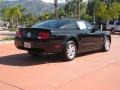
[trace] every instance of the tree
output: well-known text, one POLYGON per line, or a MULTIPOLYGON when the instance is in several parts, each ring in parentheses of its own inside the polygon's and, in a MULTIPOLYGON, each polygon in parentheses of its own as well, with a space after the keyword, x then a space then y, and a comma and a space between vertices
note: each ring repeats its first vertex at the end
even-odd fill
POLYGON ((84 11, 86 8, 86 6, 84 2, 82 1, 84 0, 67 0, 67 3, 64 8, 66 13, 66 16, 73 17, 71 18, 76 18, 80 19, 80 15, 81 17, 83 13, 84 15, 85 11, 84 11), (82 9, 84 9, 83 11, 82 13, 82 9))
POLYGON ((102 0, 88 0, 88 4, 87 11, 88 9, 87 13, 91 16, 93 17, 93 21, 95 24, 96 20, 96 10, 99 5, 101 1, 102 0))
POLYGON ((21 24, 24 24, 29 27, 30 26, 35 23, 37 22, 37 16, 33 15, 32 13, 28 13, 28 14, 24 16, 24 20, 22 21, 25 21, 21 24))
POLYGON ((21 18, 21 12, 20 12, 20 9, 18 7, 5 8, 5 9, 3 9, 3 11, 2 11, 3 15, 6 21, 9 21, 10 22, 11 28, 13 28, 13 25, 16 24, 16 26, 18 25, 20 17, 21 18), (16 23, 15 23, 16 22, 16 23))
POLYGON ((13 18, 16 19, 16 25, 17 27, 19 23, 19 19, 21 18, 21 13, 19 8, 18 7, 14 7, 16 8, 13 8, 13 18))
POLYGON ((120 3, 116 2, 111 2, 113 3, 109 4, 105 2, 101 2, 97 8, 96 11, 96 15, 99 22, 99 24, 103 24, 104 29, 105 27, 105 25, 108 20, 118 20, 118 19, 120 15, 120 3))
POLYGON ((64 8, 59 8, 58 11, 58 15, 59 13, 58 17, 61 18, 65 18, 65 12, 64 8))
POLYGON ((107 5, 105 3, 101 2, 97 9, 96 13, 97 17, 101 18, 103 20, 107 20, 111 19, 111 18, 107 9, 107 5))
POLYGON ((110 14, 111 19, 115 19, 118 20, 120 15, 120 3, 116 2, 114 2, 110 5, 112 6, 109 6, 108 10, 109 12, 109 16, 110 14))
MULTIPOLYGON (((3 0, 0 0, 0 4, 1 4, 3 0)), ((0 13, 2 11, 0 8, 0 13)), ((0 15, 0 20, 1 18, 1 13, 0 15)))
POLYGON ((106 4, 102 2, 101 2, 96 11, 97 15, 97 17, 101 18, 103 20, 109 20, 118 19, 120 15, 120 3, 116 2, 114 2, 109 6, 106 4))
POLYGON ((9 18, 10 20, 10 12, 9 8, 6 8, 2 10, 3 18, 4 16, 6 23, 8 20, 9 18))

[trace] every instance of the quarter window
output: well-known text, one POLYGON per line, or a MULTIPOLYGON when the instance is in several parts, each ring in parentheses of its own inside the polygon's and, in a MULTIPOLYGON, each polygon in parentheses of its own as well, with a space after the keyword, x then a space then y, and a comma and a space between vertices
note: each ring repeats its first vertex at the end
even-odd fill
POLYGON ((85 23, 82 21, 78 21, 78 25, 81 30, 86 30, 87 29, 85 23))
POLYGON ((67 29, 72 30, 77 30, 78 28, 78 27, 76 23, 69 23, 67 24, 66 24, 61 27, 60 28, 60 29, 64 29, 69 30, 67 29))
POLYGON ((88 30, 92 30, 93 28, 91 24, 89 22, 85 21, 85 24, 88 30))

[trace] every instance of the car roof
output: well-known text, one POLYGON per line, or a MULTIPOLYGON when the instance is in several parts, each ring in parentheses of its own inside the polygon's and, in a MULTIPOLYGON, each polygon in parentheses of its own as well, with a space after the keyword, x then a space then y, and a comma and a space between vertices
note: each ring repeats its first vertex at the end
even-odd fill
POLYGON ((64 21, 73 22, 80 21, 84 21, 86 20, 78 19, 54 19, 50 21, 55 21, 53 20, 58 21, 64 21))

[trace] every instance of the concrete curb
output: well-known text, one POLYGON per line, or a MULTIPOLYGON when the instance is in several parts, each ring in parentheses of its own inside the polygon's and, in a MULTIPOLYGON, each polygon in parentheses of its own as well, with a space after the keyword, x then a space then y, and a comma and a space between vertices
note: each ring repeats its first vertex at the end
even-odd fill
POLYGON ((0 41, 0 44, 5 44, 14 43, 14 40, 9 40, 11 41, 0 41))

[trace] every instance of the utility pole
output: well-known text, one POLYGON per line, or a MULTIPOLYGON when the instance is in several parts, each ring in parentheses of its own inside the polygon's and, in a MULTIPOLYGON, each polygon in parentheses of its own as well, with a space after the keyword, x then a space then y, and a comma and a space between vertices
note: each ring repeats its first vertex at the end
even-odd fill
POLYGON ((77 4, 78 8, 77 13, 78 11, 78 19, 80 19, 80 0, 77 0, 77 4))
POLYGON ((93 6, 93 21, 95 25, 96 23, 96 10, 98 3, 99 0, 92 0, 92 3, 94 3, 93 6))
POLYGON ((54 0, 55 12, 55 18, 58 19, 58 0, 54 0))

